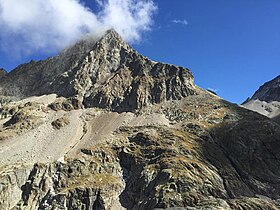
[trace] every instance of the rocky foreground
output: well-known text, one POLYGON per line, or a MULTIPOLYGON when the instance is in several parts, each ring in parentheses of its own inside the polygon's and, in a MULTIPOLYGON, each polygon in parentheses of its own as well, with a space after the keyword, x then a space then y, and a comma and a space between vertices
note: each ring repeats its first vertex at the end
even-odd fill
POLYGON ((228 102, 196 86, 191 73, 188 69, 152 61, 136 52, 113 31, 109 31, 99 41, 85 40, 66 50, 58 56, 47 60, 22 65, 11 72, 1 74, 0 147, 0 203, 1 209, 123 209, 214 209, 232 210, 237 209, 280 209, 280 125, 266 117, 228 102))

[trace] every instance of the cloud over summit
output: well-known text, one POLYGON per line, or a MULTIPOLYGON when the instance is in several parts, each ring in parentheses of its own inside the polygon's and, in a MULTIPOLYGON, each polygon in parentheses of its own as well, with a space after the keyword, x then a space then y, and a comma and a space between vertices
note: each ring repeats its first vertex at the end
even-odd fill
POLYGON ((0 0, 0 26, 1 30, 0 37, 1 49, 5 51, 10 51, 22 54, 32 54, 36 52, 55 51, 59 50, 76 41, 86 34, 90 33, 94 36, 98 36, 108 29, 113 28, 129 42, 139 41, 141 37, 141 33, 150 29, 152 22, 152 18, 157 8, 152 0, 94 0, 98 7, 98 11, 94 12, 88 8, 80 0, 0 0))

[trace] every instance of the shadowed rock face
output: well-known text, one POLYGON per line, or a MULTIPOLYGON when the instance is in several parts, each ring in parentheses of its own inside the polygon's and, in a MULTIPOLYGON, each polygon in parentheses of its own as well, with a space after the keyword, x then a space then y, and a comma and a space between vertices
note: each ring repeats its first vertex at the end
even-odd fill
POLYGON ((252 100, 259 99, 257 100, 269 102, 275 101, 279 101, 280 103, 280 75, 278 76, 272 80, 268 82, 267 82, 258 89, 254 94, 251 99, 252 100))
POLYGON ((147 105, 162 102, 169 100, 177 100, 187 96, 195 94, 195 88, 191 72, 187 69, 168 64, 165 64, 152 61, 138 53, 127 44, 122 39, 115 31, 109 30, 97 43, 92 39, 86 39, 66 50, 58 56, 49 59, 45 61, 31 62, 18 67, 10 73, 2 86, 4 95, 17 95, 21 97, 53 93, 67 97, 75 97, 82 101, 86 107, 98 107, 118 111, 132 111, 147 105))

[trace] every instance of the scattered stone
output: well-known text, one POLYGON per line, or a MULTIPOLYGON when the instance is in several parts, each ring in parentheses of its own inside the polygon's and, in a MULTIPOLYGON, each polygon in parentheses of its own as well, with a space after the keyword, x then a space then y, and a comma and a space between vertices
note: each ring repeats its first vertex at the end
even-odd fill
POLYGON ((57 119, 51 123, 53 127, 53 128, 58 130, 65 126, 70 124, 70 122, 69 118, 65 115, 62 117, 57 119))

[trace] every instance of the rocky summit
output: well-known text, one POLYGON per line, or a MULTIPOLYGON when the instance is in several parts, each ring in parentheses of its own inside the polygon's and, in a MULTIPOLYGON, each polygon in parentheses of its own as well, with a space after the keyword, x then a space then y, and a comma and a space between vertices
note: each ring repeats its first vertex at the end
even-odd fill
POLYGON ((181 99, 186 96, 195 94, 192 74, 188 69, 152 61, 138 53, 127 44, 114 30, 109 30, 98 42, 94 43, 94 39, 88 37, 72 47, 67 49, 58 56, 44 61, 35 62, 35 61, 20 66, 8 74, 2 85, 4 95, 16 96, 23 98, 30 96, 55 93, 61 96, 73 98, 86 108, 91 107, 98 107, 108 109, 115 111, 133 111, 147 105, 172 100, 181 99))
POLYGON ((194 84, 192 73, 185 68, 153 61, 141 55, 133 49, 114 31, 110 30, 101 39, 86 38, 54 57, 41 61, 21 65, 9 73, 1 70, 0 138, 0 209, 18 209, 29 210, 33 209, 116 210, 184 209, 189 210, 219 209, 223 210, 248 209, 273 210, 280 209, 280 125, 265 116, 226 101, 194 84))

